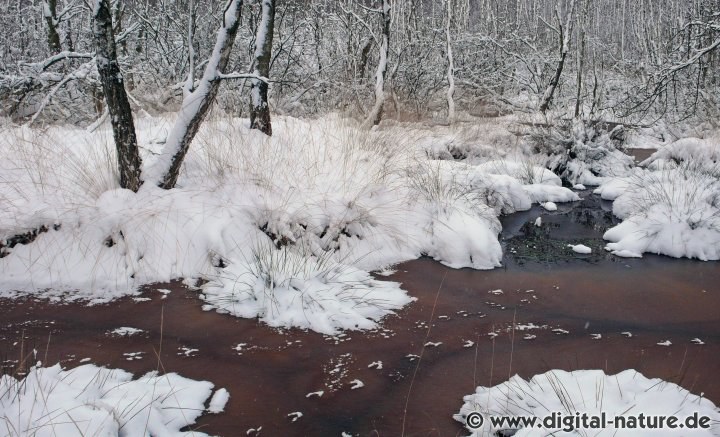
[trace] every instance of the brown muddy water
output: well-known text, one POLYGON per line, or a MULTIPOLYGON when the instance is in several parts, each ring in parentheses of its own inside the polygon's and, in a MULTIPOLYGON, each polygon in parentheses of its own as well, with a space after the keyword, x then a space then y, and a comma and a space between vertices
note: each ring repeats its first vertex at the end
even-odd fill
POLYGON ((244 436, 251 429, 262 427, 261 436, 339 436, 342 432, 363 436, 397 436, 403 433, 408 436, 465 436, 462 426, 451 417, 462 406, 462 396, 473 392, 475 385, 498 384, 516 372, 525 378, 552 369, 602 369, 612 374, 631 367, 648 376, 670 380, 720 405, 720 264, 649 256, 639 260, 615 258, 602 250, 602 232, 614 223, 609 204, 585 191, 585 201, 561 206, 557 213, 533 210, 504 217, 502 241, 506 251, 505 266, 492 271, 452 270, 426 257, 403 264, 388 278, 399 282, 419 300, 385 321, 381 329, 371 332, 351 332, 335 337, 294 330, 280 332, 249 320, 203 311, 197 295, 177 283, 148 287, 141 302, 129 298, 107 305, 88 308, 78 305, 51 305, 30 300, 0 300, 0 357, 11 369, 23 352, 36 349, 39 360, 73 367, 86 357, 96 364, 124 368, 139 374, 158 368, 192 378, 208 380, 229 390, 232 396, 223 414, 204 416, 195 429, 223 436, 244 436), (148 333, 130 337, 112 337, 106 332, 122 326, 141 328, 148 333), (583 242, 594 249, 591 255, 575 255, 565 244, 583 242), (127 354, 140 351, 142 359, 129 361, 127 354), (539 214, 543 216, 543 227, 531 225, 539 214), (353 379, 364 382, 363 388, 351 389, 353 379), (293 422, 288 413, 300 412, 304 415, 293 422), (381 360, 382 369, 368 365, 381 360), (322 397, 306 395, 323 390, 322 397), (172 290, 166 296, 156 288, 172 290), (690 342, 699 337, 705 345, 690 342), (669 339, 671 346, 657 345, 669 339), (502 294, 488 293, 501 288, 502 294))
POLYGON ((633 156, 636 162, 637 163, 641 162, 650 157, 653 153, 657 151, 657 149, 651 148, 629 148, 625 151, 628 155, 633 156))

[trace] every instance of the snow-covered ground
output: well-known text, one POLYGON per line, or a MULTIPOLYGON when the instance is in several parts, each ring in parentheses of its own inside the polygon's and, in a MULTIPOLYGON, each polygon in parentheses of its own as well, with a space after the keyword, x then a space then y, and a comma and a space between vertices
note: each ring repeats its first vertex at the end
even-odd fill
POLYGON ((610 180, 594 191, 605 199, 614 200, 613 213, 625 221, 604 233, 604 238, 610 241, 606 248, 618 256, 631 257, 640 257, 646 252, 666 255, 678 258, 685 257, 703 260, 720 260, 720 140, 687 138, 673 143, 655 153, 643 163, 648 168, 636 168, 632 176, 610 180))
MULTIPOLYGON (((181 432, 182 428, 195 423, 196 419, 206 411, 205 402, 213 393, 213 384, 206 381, 196 381, 171 373, 161 375, 151 372, 133 381, 133 375, 120 369, 109 369, 89 364, 80 366, 70 370, 63 370, 59 364, 48 368, 33 367, 25 378, 19 380, 10 375, 0 376, 0 434, 8 436, 62 437, 83 436, 207 436, 199 431, 181 432)), ((221 412, 230 397, 225 389, 219 389, 213 395, 208 412, 212 413, 221 412)))
MULTIPOLYGON (((603 412, 608 420, 620 416, 637 418, 641 413, 647 416, 674 416, 684 425, 684 418, 695 415, 710 418, 709 429, 683 429, 681 434, 675 429, 664 426, 659 429, 621 429, 609 426, 603 429, 573 429, 563 421, 554 429, 543 429, 542 435, 571 436, 675 436, 680 435, 717 436, 719 431, 720 411, 709 399, 694 395, 676 384, 658 379, 649 379, 634 370, 626 370, 614 375, 606 375, 602 370, 579 370, 571 372, 552 370, 526 380, 516 375, 505 382, 492 387, 477 387, 475 393, 464 397, 464 404, 454 418, 464 424, 471 413, 478 412, 484 416, 484 423, 477 429, 468 428, 472 437, 489 436, 506 427, 493 427, 488 416, 522 416, 542 419, 554 413, 560 413, 558 417, 575 419, 576 413, 599 417, 603 412)), ((517 437, 540 435, 537 428, 523 428, 513 435, 517 437)))
MULTIPOLYGON (((39 129, 6 126, 0 140, 0 202, 8 206, 0 212, 0 235, 6 242, 0 264, 3 277, 0 296, 31 294, 57 299, 103 302, 137 292, 140 285, 183 277, 191 285, 198 279, 208 280, 201 292, 207 308, 244 317, 256 317, 273 326, 306 328, 330 334, 338 329, 370 329, 383 317, 413 300, 396 283, 375 281, 368 273, 426 254, 453 268, 489 269, 500 266, 499 214, 528 209, 535 202, 579 200, 577 194, 560 186, 560 179, 517 151, 513 155, 490 141, 511 141, 507 126, 482 125, 488 142, 477 139, 477 127, 446 128, 438 143, 457 145, 465 150, 493 150, 482 165, 431 159, 424 128, 392 125, 366 132, 347 120, 332 116, 310 121, 277 116, 272 138, 248 129, 246 120, 220 118, 205 123, 186 160, 177 189, 166 191, 147 183, 136 193, 117 187, 111 134, 107 126, 93 133, 66 127, 39 129), (32 242, 10 246, 8 238, 29 232, 37 234, 32 242)), ((172 120, 165 118, 141 118, 136 123, 146 169, 154 166, 172 120)))
MULTIPOLYGON (((313 120, 276 117, 272 138, 247 128, 247 119, 216 118, 204 124, 186 159, 177 188, 167 191, 146 183, 137 194, 117 187, 111 130, 106 126, 92 133, 71 127, 30 128, 5 126, 0 141, 0 242, 1 297, 31 294, 53 299, 103 302, 138 292, 140 285, 182 278, 191 286, 205 279, 200 295, 207 309, 261 320, 273 326, 306 328, 329 334, 341 329, 372 329, 380 319, 414 300, 396 283, 375 280, 369 272, 384 270, 396 263, 427 255, 453 268, 493 269, 501 264, 499 215, 529 209, 534 202, 554 211, 559 203, 581 199, 544 165, 560 165, 566 177, 585 184, 604 184, 595 192, 615 201, 614 213, 626 221, 607 232, 608 249, 621 256, 640 256, 644 251, 706 259, 720 258, 720 233, 717 144, 711 140, 680 140, 657 153, 649 169, 630 169, 627 156, 615 149, 617 129, 609 133, 575 123, 571 127, 573 159, 560 162, 556 155, 531 154, 531 148, 512 129, 528 129, 516 116, 445 126, 389 122, 369 132, 335 115, 313 120)), ((147 118, 136 121, 145 169, 156 163, 172 122, 171 117, 147 118)))

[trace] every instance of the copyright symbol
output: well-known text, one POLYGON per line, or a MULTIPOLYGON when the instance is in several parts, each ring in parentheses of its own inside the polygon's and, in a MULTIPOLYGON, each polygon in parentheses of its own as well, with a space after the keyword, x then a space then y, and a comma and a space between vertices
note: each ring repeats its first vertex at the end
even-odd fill
POLYGON ((484 422, 484 417, 478 412, 471 412, 466 418, 466 424, 469 428, 473 429, 477 429, 481 428, 484 422))

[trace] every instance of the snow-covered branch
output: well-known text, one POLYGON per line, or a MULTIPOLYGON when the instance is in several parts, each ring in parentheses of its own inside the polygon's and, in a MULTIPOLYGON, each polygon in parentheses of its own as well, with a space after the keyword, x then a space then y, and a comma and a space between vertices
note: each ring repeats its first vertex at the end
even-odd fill
POLYGON ((80 53, 72 51, 64 51, 38 62, 30 63, 22 63, 21 66, 30 68, 38 72, 42 72, 46 70, 53 65, 61 61, 71 59, 90 59, 96 56, 92 53, 80 53))

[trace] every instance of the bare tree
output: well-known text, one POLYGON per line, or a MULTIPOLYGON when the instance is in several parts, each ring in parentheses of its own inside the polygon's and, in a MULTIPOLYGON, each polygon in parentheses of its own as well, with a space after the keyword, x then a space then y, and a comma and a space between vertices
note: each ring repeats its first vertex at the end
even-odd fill
MULTIPOLYGON (((261 10, 261 20, 257 28, 257 33, 255 43, 255 65, 254 74, 261 77, 269 77, 274 28, 275 14, 275 0, 261 0, 262 5, 261 10)), ((250 129, 257 129, 269 136, 272 136, 272 130, 270 112, 268 102, 268 82, 258 79, 251 79, 250 129)))
POLYGON ((56 0, 43 0, 43 15, 46 21, 48 30, 48 46, 52 54, 62 51, 59 34, 57 30, 58 20, 56 9, 57 7, 56 0))
POLYGON ((586 33, 587 16, 588 12, 589 0, 581 0, 583 3, 582 13, 579 19, 579 29, 577 55, 576 96, 576 100, 574 116, 577 118, 581 116, 582 102, 583 76, 585 65, 586 33))
POLYGON ((96 0, 94 14, 94 35, 96 46, 96 57, 97 69, 100 76, 111 120, 116 148, 121 187, 136 191, 142 186, 141 174, 141 160, 138 148, 132 112, 124 85, 123 77, 118 64, 115 38, 111 16, 109 0, 96 0))
POLYGON ((453 16, 452 11, 452 0, 445 0, 447 8, 446 21, 446 27, 445 31, 446 35, 446 46, 448 67, 447 72, 448 88, 447 93, 448 115, 448 123, 452 124, 455 119, 455 105, 453 97, 455 91, 454 66, 454 62, 452 46, 451 29, 452 20, 453 16))
POLYGON ((177 120, 169 133, 162 155, 157 164, 150 172, 151 177, 160 179, 159 185, 163 188, 170 189, 176 185, 182 163, 192 141, 200 127, 218 92, 222 72, 227 66, 235 39, 240 23, 242 0, 230 0, 226 6, 223 18, 223 24, 217 34, 214 48, 210 58, 207 63, 203 76, 194 90, 184 98, 177 120))
POLYGON ((378 64, 375 75, 375 103, 367 116, 363 125, 366 127, 379 124, 382 118, 385 98, 385 81, 389 52, 391 20, 391 0, 382 0, 382 5, 380 10, 374 10, 382 16, 382 33, 380 38, 377 42, 379 46, 379 57, 378 64))
POLYGON ((539 109, 544 114, 549 107, 556 89, 559 83, 564 66, 566 58, 570 49, 570 43, 572 34, 573 16, 574 8, 576 0, 570 0, 566 15, 564 27, 560 21, 559 10, 559 4, 556 10, 558 25, 557 33, 559 38, 560 56, 555 72, 543 96, 539 109))

